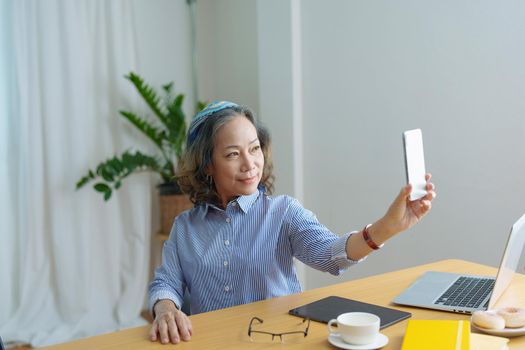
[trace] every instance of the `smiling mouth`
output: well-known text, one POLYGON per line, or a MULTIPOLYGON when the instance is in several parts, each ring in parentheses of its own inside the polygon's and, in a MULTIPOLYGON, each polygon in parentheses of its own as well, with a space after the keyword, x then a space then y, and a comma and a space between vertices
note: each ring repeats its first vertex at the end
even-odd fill
POLYGON ((246 184, 250 184, 256 181, 257 181, 258 177, 256 176, 254 176, 252 177, 238 180, 246 184))

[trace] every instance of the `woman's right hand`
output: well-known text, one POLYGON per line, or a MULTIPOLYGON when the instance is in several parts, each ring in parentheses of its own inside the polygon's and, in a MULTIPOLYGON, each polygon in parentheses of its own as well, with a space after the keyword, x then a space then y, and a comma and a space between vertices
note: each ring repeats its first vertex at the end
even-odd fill
POLYGON ((191 322, 186 314, 177 309, 172 300, 164 299, 157 302, 154 307, 155 320, 153 322, 150 332, 150 340, 155 341, 159 340, 163 344, 173 343, 175 344, 179 343, 181 338, 185 341, 189 341, 192 334, 192 327, 191 322))

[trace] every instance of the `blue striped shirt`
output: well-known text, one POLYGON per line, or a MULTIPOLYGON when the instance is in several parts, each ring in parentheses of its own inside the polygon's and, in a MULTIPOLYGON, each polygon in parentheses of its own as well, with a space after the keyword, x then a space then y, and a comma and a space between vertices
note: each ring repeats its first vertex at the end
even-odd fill
POLYGON ((225 210, 210 204, 201 204, 179 215, 174 222, 169 238, 164 245, 162 263, 156 270, 154 279, 149 286, 149 304, 151 310, 155 302, 161 299, 169 299, 181 307, 185 287, 190 291, 190 306, 192 314, 215 310, 265 299, 300 292, 301 288, 295 272, 293 257, 316 269, 337 275, 356 262, 348 259, 345 248, 349 233, 339 237, 320 224, 313 213, 303 208, 297 200, 288 196, 268 196, 260 190, 251 195, 241 196, 229 203, 225 210))

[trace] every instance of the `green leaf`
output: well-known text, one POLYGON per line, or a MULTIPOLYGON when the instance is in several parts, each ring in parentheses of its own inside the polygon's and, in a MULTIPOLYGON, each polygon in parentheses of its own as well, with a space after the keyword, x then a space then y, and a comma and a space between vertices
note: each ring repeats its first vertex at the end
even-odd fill
POLYGON ((89 182, 94 179, 95 179, 95 175, 92 170, 89 170, 87 175, 81 178, 76 184, 76 188, 77 190, 82 187, 89 182))
POLYGON ((168 94, 170 94, 172 88, 174 83, 172 82, 169 83, 162 86, 163 90, 168 94))
POLYGON ((169 123, 168 132, 168 136, 167 140, 171 148, 174 152, 178 160, 181 155, 183 150, 183 146, 186 140, 186 131, 187 127, 184 113, 181 107, 181 105, 184 99, 184 95, 180 94, 174 99, 172 103, 168 105, 168 117, 169 123))
POLYGON ((108 201, 111 196, 112 193, 111 190, 104 193, 104 200, 107 201, 108 201))
POLYGON ((94 185, 94 189, 99 192, 103 192, 103 193, 107 192, 111 192, 111 189, 107 184, 103 183, 98 183, 94 185))
POLYGON ((77 190, 85 185, 90 180, 89 177, 82 177, 76 184, 76 188, 77 190))
POLYGON ((197 101, 196 106, 196 111, 195 115, 200 111, 201 111, 209 104, 208 101, 197 101))
POLYGON ((104 161, 106 162, 101 163, 97 166, 96 173, 98 176, 102 177, 105 181, 110 182, 112 182, 114 178, 113 177, 114 173, 113 175, 112 169, 108 167, 107 164, 108 161, 104 161))
POLYGON ((129 75, 125 76, 126 79, 130 80, 136 89, 143 98, 147 104, 157 117, 166 125, 166 118, 164 114, 160 105, 160 100, 155 90, 143 81, 141 77, 133 72, 130 72, 129 75))
POLYGON ((135 115, 134 113, 126 111, 119 111, 121 115, 125 118, 155 143, 158 147, 162 148, 162 138, 161 133, 162 131, 156 128, 147 121, 135 115))
POLYGON ((175 99, 175 105, 180 108, 180 106, 181 108, 184 100, 184 98, 185 96, 183 94, 179 94, 175 99))
POLYGON ((125 168, 129 170, 133 169, 135 166, 135 158, 133 155, 126 151, 123 155, 122 158, 122 163, 125 168))
POLYGON ((113 174, 117 175, 123 173, 121 172, 125 169, 124 168, 121 162, 117 157, 113 157, 112 159, 107 162, 107 166, 113 169, 113 174))

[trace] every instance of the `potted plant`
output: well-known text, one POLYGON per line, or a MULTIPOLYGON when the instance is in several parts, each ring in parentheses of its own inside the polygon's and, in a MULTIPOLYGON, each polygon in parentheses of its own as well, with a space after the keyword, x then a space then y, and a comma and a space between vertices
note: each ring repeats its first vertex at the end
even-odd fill
MULTIPOLYGON (((120 115, 132 124, 156 145, 159 151, 157 155, 148 155, 138 151, 131 151, 127 150, 119 156, 114 156, 98 164, 94 171, 89 169, 86 175, 77 182, 76 187, 78 189, 95 180, 94 189, 102 194, 105 201, 109 200, 113 192, 121 187, 122 181, 131 174, 146 171, 152 171, 160 175, 162 182, 158 187, 160 196, 161 222, 161 233, 166 234, 170 232, 173 219, 182 211, 192 207, 192 204, 187 196, 183 195, 175 179, 176 167, 185 147, 187 132, 186 118, 182 108, 185 95, 172 93, 173 81, 163 86, 164 98, 160 98, 155 90, 151 87, 136 73, 131 72, 124 77, 133 84, 137 91, 149 107, 159 122, 155 123, 130 111, 119 111, 120 115)), ((200 101, 196 107, 199 111, 205 105, 200 101)))

